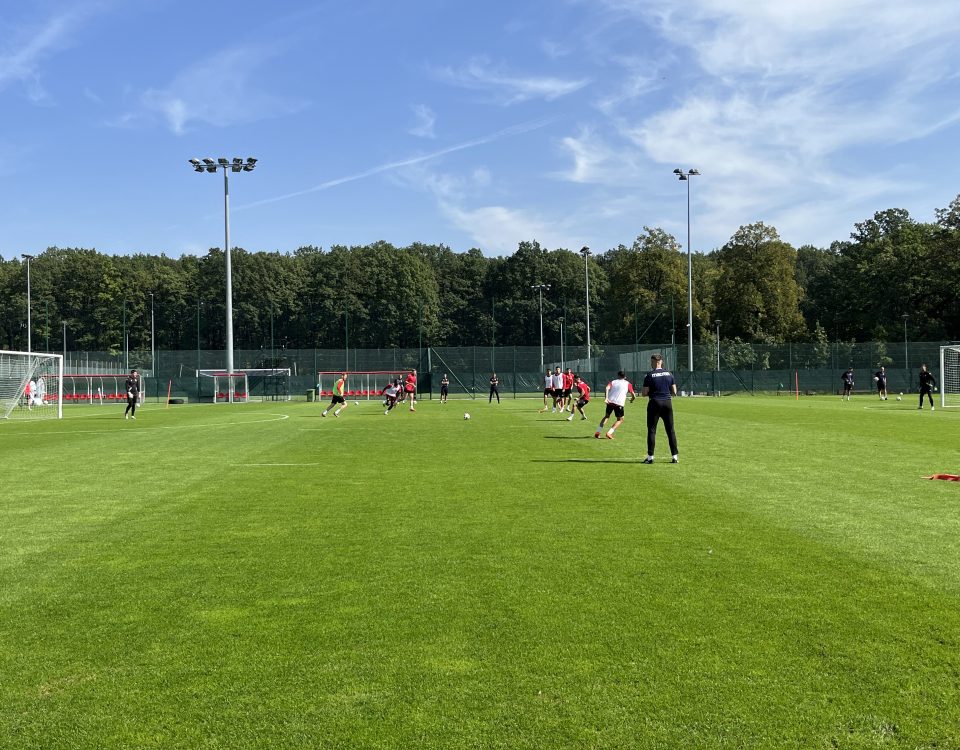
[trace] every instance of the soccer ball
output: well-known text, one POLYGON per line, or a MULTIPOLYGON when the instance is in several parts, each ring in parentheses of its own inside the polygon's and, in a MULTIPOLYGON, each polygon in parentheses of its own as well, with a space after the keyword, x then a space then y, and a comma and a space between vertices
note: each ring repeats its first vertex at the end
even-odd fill
POLYGON ((464 413, 463 418, 465 420, 469 420, 471 419, 471 415, 468 413, 464 413))
POLYGON ((902 396, 898 395, 896 398, 897 401, 902 401, 902 396))
POLYGON ((355 406, 359 406, 360 405, 359 401, 355 401, 355 406))

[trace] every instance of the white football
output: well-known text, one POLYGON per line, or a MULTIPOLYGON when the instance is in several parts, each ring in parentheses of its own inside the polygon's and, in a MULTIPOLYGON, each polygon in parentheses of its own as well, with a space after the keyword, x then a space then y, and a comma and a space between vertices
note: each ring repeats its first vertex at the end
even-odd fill
POLYGON ((469 420, 471 419, 471 415, 468 413, 464 413, 463 418, 465 420, 469 420))
POLYGON ((902 396, 900 396, 898 395, 896 399, 898 401, 902 401, 902 396))
POLYGON ((355 406, 360 406, 359 401, 355 401, 355 406))

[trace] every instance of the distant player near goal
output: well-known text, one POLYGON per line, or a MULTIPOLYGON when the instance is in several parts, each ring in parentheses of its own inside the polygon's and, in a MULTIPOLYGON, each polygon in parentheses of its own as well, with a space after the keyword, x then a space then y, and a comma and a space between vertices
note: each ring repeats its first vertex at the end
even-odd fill
POLYGON ((127 398, 127 403, 124 415, 125 419, 131 419, 136 420, 135 414, 140 392, 140 383, 138 369, 132 369, 129 376, 125 382, 125 386, 127 398))
POLYGON ((449 391, 449 384, 450 382, 447 374, 445 372, 440 382, 440 403, 443 404, 447 403, 449 391))
POLYGON ((919 402, 918 409, 922 410, 924 395, 929 399, 931 410, 935 410, 932 394, 933 389, 937 386, 934 376, 929 372, 926 364, 921 364, 919 378, 919 402))
POLYGON ((326 417, 328 412, 336 407, 334 414, 335 417, 339 417, 340 412, 347 407, 344 396, 346 389, 347 373, 343 373, 341 377, 334 383, 332 399, 330 405, 322 412, 321 416, 326 417))
POLYGON ((841 376, 843 388, 843 392, 841 396, 841 400, 849 401, 854 385, 854 374, 852 368, 848 368, 841 376))
POLYGON ((606 439, 614 439, 614 432, 622 424, 624 417, 625 399, 629 396, 631 403, 637 398, 632 385, 625 377, 625 372, 621 370, 617 374, 617 378, 606 385, 606 405, 605 416, 601 419, 594 438, 600 438, 607 419, 612 415, 616 416, 616 421, 606 433, 606 439))

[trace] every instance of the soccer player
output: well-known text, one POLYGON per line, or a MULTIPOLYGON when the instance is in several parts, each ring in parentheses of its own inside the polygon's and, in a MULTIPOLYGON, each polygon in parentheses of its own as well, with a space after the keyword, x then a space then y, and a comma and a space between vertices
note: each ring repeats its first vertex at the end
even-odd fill
POLYGON ((417 382, 417 373, 416 369, 412 369, 406 377, 404 385, 405 398, 409 401, 409 411, 414 412, 415 397, 417 382))
POLYGON ((879 371, 875 372, 874 379, 876 383, 880 400, 887 400, 887 375, 885 371, 885 367, 881 366, 879 371))
MULTIPOLYGON (((581 414, 581 420, 587 420, 582 408, 587 405, 590 399, 590 389, 588 384, 575 374, 573 382, 574 388, 579 392, 579 397, 574 408, 581 414)), ((570 415, 566 421, 573 421, 576 412, 571 411, 570 415)))
POLYGON ((34 396, 36 405, 43 406, 46 395, 46 385, 44 377, 41 375, 37 380, 34 396))
POLYGON ((559 366, 557 366, 552 376, 553 402, 552 413, 558 410, 562 410, 563 380, 563 375, 559 366))
POLYGON ((321 416, 326 417, 328 412, 336 407, 333 415, 338 418, 341 411, 348 407, 345 399, 346 383, 348 377, 348 373, 343 373, 340 379, 337 380, 334 385, 332 399, 330 405, 322 412, 321 416))
POLYGON ((547 368, 544 378, 543 401, 543 408, 537 413, 542 413, 546 411, 548 398, 552 398, 553 393, 553 389, 552 385, 553 381, 551 369, 547 368))
POLYGON ((32 408, 34 396, 33 395, 36 388, 36 384, 32 378, 25 384, 24 395, 28 411, 32 411, 32 408))
POLYGON ((929 400, 931 411, 935 409, 931 391, 936 387, 937 383, 933 375, 929 372, 926 364, 921 364, 919 376, 919 404, 918 409, 922 410, 923 406, 923 399, 925 394, 929 400))
POLYGON ((385 398, 386 409, 384 413, 386 415, 396 406, 399 396, 402 391, 402 385, 398 379, 389 383, 381 393, 385 398))
POLYGON ((615 415, 616 420, 612 427, 606 432, 606 439, 614 439, 614 432, 623 423, 625 402, 628 395, 632 404, 636 397, 632 384, 625 377, 625 372, 621 370, 617 374, 617 378, 608 383, 605 390, 606 395, 605 404, 605 415, 601 420, 594 437, 600 439, 606 421, 611 415, 615 415))
POLYGON ((678 450, 673 418, 672 398, 677 392, 676 384, 671 372, 663 370, 663 356, 655 353, 651 358, 651 371, 646 374, 640 395, 648 397, 647 412, 647 455, 642 463, 653 464, 658 422, 663 419, 672 457, 670 463, 678 463, 678 450))
POLYGON ((499 405, 500 401, 499 389, 499 379, 495 372, 493 372, 489 380, 490 384, 490 393, 488 403, 492 403, 492 400, 495 394, 499 405))
POLYGON ((566 372, 563 375, 563 380, 562 409, 567 409, 568 406, 572 415, 574 412, 574 405, 571 397, 574 387, 574 375, 571 368, 567 368, 566 372))
POLYGON ((126 419, 136 419, 135 414, 139 398, 140 386, 139 373, 137 369, 132 369, 129 376, 125 381, 125 385, 127 396, 127 403, 124 415, 126 419))
POLYGON ((448 398, 449 380, 448 376, 445 372, 440 382, 441 389, 440 392, 440 403, 443 404, 447 403, 448 398))
POLYGON ((843 392, 841 396, 841 400, 845 399, 849 402, 854 384, 854 376, 852 368, 848 368, 842 375, 841 378, 843 386, 843 392))

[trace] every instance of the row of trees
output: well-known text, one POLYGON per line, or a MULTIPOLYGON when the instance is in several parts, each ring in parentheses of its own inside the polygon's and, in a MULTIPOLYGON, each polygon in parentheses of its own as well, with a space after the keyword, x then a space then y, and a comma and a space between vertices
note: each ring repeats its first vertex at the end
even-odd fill
MULTIPOLYGON (((543 296, 543 320, 546 344, 559 344, 561 328, 569 346, 586 341, 585 272, 589 272, 592 340, 599 344, 670 341, 671 335, 685 341, 687 293, 687 257, 677 239, 661 229, 645 227, 633 243, 584 258, 575 250, 542 248, 536 241, 525 241, 508 257, 487 258, 476 248, 459 254, 442 245, 415 244, 400 249, 384 242, 352 247, 302 247, 292 254, 233 251, 235 347, 339 348, 345 346, 371 348, 435 346, 536 344, 539 339, 539 297, 533 285, 550 284, 543 296)), ((911 339, 960 339, 960 300, 955 287, 960 274, 960 195, 930 223, 915 222, 904 209, 888 209, 857 225, 851 238, 824 248, 791 246, 770 226, 760 223, 742 226, 721 249, 693 256, 695 340, 712 340, 718 319, 724 340, 776 343, 899 339, 907 317, 911 339)), ((90 249, 50 248, 31 261, 32 325, 34 348, 60 348, 64 322, 70 350, 121 351, 126 330, 129 349, 149 349, 151 304, 155 315, 156 346, 163 349, 224 348, 225 268, 222 250, 212 249, 203 257, 109 256, 90 249)), ((0 261, 0 341, 5 349, 26 347, 26 269, 23 260, 0 261)))

